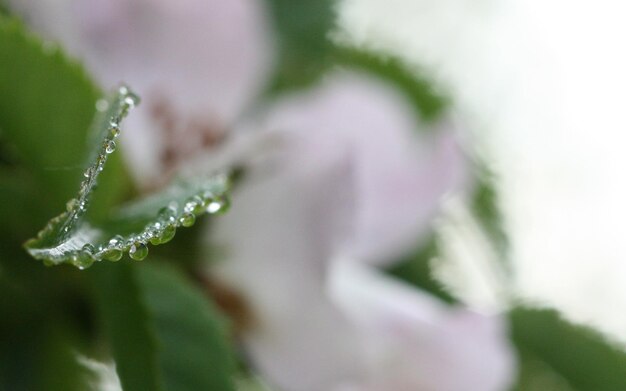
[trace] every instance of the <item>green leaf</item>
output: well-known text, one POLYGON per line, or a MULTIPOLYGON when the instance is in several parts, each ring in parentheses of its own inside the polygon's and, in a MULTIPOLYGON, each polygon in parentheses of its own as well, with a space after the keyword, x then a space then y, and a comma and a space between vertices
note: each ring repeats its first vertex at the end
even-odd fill
POLYGON ((57 206, 70 196, 76 184, 77 174, 82 170, 85 146, 85 133, 94 111, 94 105, 99 91, 78 65, 71 62, 59 51, 51 47, 45 47, 38 38, 26 32, 21 23, 0 15, 0 101, 0 127, 4 138, 11 142, 21 162, 32 171, 38 181, 45 185, 47 197, 52 197, 57 206))
POLYGON ((500 258, 504 261, 507 259, 509 250, 509 241, 503 226, 501 209, 499 209, 498 196, 494 175, 483 163, 478 162, 476 165, 475 174, 476 181, 471 200, 471 207, 476 217, 478 222, 490 240, 500 258))
POLYGON ((0 390, 16 390, 76 391, 87 389, 83 376, 85 371, 76 362, 76 353, 81 351, 82 343, 75 319, 68 319, 67 315, 72 312, 73 302, 59 297, 58 287, 48 281, 38 279, 34 273, 29 274, 30 279, 23 283, 15 271, 2 268, 0 272, 0 314, 3 320, 0 324, 0 390))
POLYGON ((153 330, 153 326, 137 282, 135 272, 131 265, 124 264, 117 267, 100 267, 89 272, 94 282, 93 287, 101 322, 104 326, 112 348, 112 352, 116 362, 117 371, 125 391, 142 390, 162 390, 158 367, 157 354, 157 341, 153 330))
MULTIPOLYGON (((520 383, 525 384, 533 383, 532 375, 538 367, 544 372, 543 379, 551 384, 560 384, 559 389, 570 389, 584 391, 611 391, 626 390, 626 353, 595 331, 587 327, 572 324, 562 319, 556 311, 523 307, 519 307, 511 311, 510 315, 512 339, 523 357, 522 364, 527 366, 522 368, 520 383), (544 374, 550 370, 554 372, 549 375, 544 374)), ((526 391, 528 389, 518 385, 517 390, 526 391)))
POLYGON ((116 268, 98 268, 93 270, 95 292, 112 346, 120 378, 125 391, 144 390, 190 391, 203 390, 229 391, 234 389, 232 378, 235 368, 234 358, 229 346, 224 321, 204 296, 174 271, 163 265, 156 266, 147 264, 139 267, 126 264, 116 268))
POLYGON ((399 58, 349 47, 337 47, 333 52, 334 58, 339 64, 369 72, 389 83, 405 94, 414 107, 425 121, 434 120, 438 118, 449 105, 449 100, 437 90, 430 80, 417 69, 411 69, 399 58))
POLYGON ((32 234, 33 230, 37 228, 34 223, 44 221, 49 217, 45 208, 39 201, 38 195, 40 194, 38 184, 30 173, 24 169, 18 168, 6 169, 0 168, 0 221, 11 222, 0 225, 0 241, 19 243, 32 234))
POLYGON ((330 29, 334 26, 335 16, 333 8, 335 2, 331 0, 301 0, 296 2, 289 0, 268 0, 268 4, 272 14, 279 44, 279 63, 272 89, 277 90, 285 88, 302 86, 315 80, 328 67, 331 43, 328 37, 330 29))
POLYGON ((77 197, 69 200, 65 212, 51 220, 35 239, 29 240, 24 246, 35 259, 41 259, 48 265, 67 263, 83 269, 102 259, 118 261, 126 251, 132 259, 143 260, 148 252, 148 242, 155 245, 165 243, 172 239, 177 228, 192 226, 199 215, 206 213, 222 213, 229 206, 227 197, 228 177, 219 176, 175 182, 163 192, 123 207, 113 213, 110 219, 98 225, 93 224, 88 217, 90 199, 109 156, 116 148, 115 140, 119 136, 121 122, 127 115, 129 109, 138 103, 138 97, 124 86, 108 100, 99 102, 102 112, 96 117, 90 139, 91 151, 89 158, 91 162, 84 174, 77 197))
POLYGON ((447 291, 441 282, 434 277, 432 269, 432 263, 439 252, 436 239, 434 237, 430 237, 423 246, 422 246, 410 256, 395 263, 388 271, 392 275, 433 295, 450 304, 459 302, 458 300, 447 291))
POLYGON ((258 377, 250 375, 239 375, 236 379, 235 384, 236 382, 236 391, 275 391, 266 384, 258 377))

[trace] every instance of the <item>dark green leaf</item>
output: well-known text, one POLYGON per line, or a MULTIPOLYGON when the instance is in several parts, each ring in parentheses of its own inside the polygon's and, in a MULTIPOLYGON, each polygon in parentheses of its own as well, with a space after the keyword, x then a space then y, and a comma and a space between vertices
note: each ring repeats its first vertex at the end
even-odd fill
POLYGON ((471 201, 471 207, 476 217, 478 222, 491 241, 498 255, 503 261, 507 259, 509 246, 508 238, 502 225, 502 215, 499 206, 498 197, 494 175, 482 164, 478 163, 476 169, 476 179, 475 186, 471 201))
MULTIPOLYGON (((59 298, 58 293, 53 291, 54 286, 38 287, 25 285, 13 274, 6 274, 14 271, 3 268, 0 277, 0 310, 3 320, 0 324, 0 390, 24 390, 77 391, 85 389, 84 369, 77 363, 76 354, 81 351, 75 323, 62 318, 72 304, 59 298)), ((29 275, 34 279, 38 276, 29 275)))
POLYGON ((448 303, 454 303, 459 302, 445 288, 441 282, 437 281, 432 272, 432 263, 438 252, 438 248, 435 238, 429 238, 421 248, 405 259, 401 260, 393 265, 389 271, 394 276, 425 291, 430 293, 448 303))
POLYGON ((152 321, 142 297, 136 278, 135 272, 130 264, 123 264, 116 267, 100 267, 91 271, 94 283, 94 294, 97 300, 101 321, 105 328, 109 338, 119 377, 125 391, 144 390, 163 391, 157 356, 158 344, 153 328, 152 321))
POLYGON ((144 390, 190 391, 203 390, 233 391, 232 378, 235 367, 233 356, 228 344, 225 323, 211 304, 180 275, 164 266, 158 267, 149 265, 133 266, 127 264, 117 268, 98 268, 92 271, 96 278, 96 292, 111 341, 119 375, 125 391, 144 390))
POLYGON ((424 120, 433 120, 439 117, 447 107, 449 103, 447 98, 437 91, 431 81, 418 69, 411 69, 400 59, 390 56, 347 47, 338 47, 333 52, 335 60, 340 64, 369 72, 381 78, 396 87, 399 91, 403 92, 424 120))
MULTIPOLYGON (((542 368, 544 373, 553 370, 553 374, 544 376, 553 384, 560 384, 561 389, 566 390, 568 386, 577 391, 616 391, 626 390, 626 353, 595 331, 587 327, 576 325, 566 321, 554 310, 536 309, 520 307, 511 311, 510 315, 512 339, 524 359, 521 364, 536 366, 523 368, 521 382, 530 383, 534 380, 529 378, 529 374, 537 373, 536 367, 542 368)), ((518 386, 518 390, 528 391, 518 386)))
POLYGON ((60 51, 50 47, 44 47, 43 43, 34 36, 27 33, 19 22, 0 16, 0 99, 0 127, 4 138, 11 142, 20 160, 36 175, 37 181, 45 184, 48 197, 52 197, 57 207, 72 194, 81 171, 85 156, 85 135, 94 111, 94 104, 99 92, 80 67, 67 59, 60 51))
POLYGON ((274 82, 273 89, 279 89, 304 85, 316 79, 328 65, 329 55, 331 44, 327 36, 334 23, 334 0, 302 0, 298 1, 282 0, 268 0, 274 21, 274 25, 277 31, 279 46, 279 63, 274 82))

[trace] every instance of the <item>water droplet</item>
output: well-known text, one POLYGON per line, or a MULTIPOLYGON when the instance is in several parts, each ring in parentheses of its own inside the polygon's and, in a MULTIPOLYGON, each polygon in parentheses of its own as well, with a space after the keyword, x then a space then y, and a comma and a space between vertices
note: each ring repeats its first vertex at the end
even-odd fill
POLYGON ((124 99, 124 104, 125 104, 130 108, 132 108, 136 106, 140 103, 140 100, 138 96, 131 92, 130 91, 124 99))
POLYGON ((208 201, 207 208, 206 206, 206 211, 211 214, 220 214, 224 213, 229 209, 230 205, 230 199, 226 196, 222 196, 208 201))
POLYGON ((69 212, 73 211, 77 207, 79 203, 77 199, 73 198, 69 200, 68 200, 66 204, 66 210, 69 212))
POLYGON ((184 213, 179 220, 182 226, 183 225, 185 227, 189 227, 193 225, 195 222, 195 216, 191 213, 184 213))
POLYGON ((122 245, 123 241, 123 240, 122 236, 118 235, 115 236, 109 240, 108 246, 111 248, 112 247, 117 247, 122 245))
POLYGON ((116 144, 114 140, 110 140, 106 142, 105 152, 108 154, 110 154, 114 152, 116 148, 116 144))
POLYGON ((99 99, 96 103, 96 110, 100 112, 104 112, 109 109, 109 104, 107 100, 103 99, 99 99))
POLYGON ((115 262, 120 260, 121 259, 123 254, 121 250, 114 248, 110 248, 112 249, 108 249, 105 251, 103 256, 106 260, 115 262))
POLYGON ((198 214, 204 211, 205 207, 205 203, 201 196, 196 195, 196 196, 191 197, 186 201, 184 209, 185 212, 190 213, 198 214))
POLYGON ((171 225, 166 226, 160 234, 159 239, 160 244, 166 243, 170 241, 174 238, 176 232, 176 228, 175 225, 171 224, 171 225))
POLYGON ((119 122, 117 120, 113 119, 109 122, 110 129, 111 128, 119 128, 119 122))
POLYGON ((129 90, 127 86, 123 85, 119 88, 118 92, 123 95, 127 95, 129 92, 129 90))
POLYGON ((117 138, 119 136, 120 132, 120 128, 117 126, 112 126, 110 129, 111 136, 114 138, 117 138))
POLYGON ((197 207, 197 203, 194 201, 190 201, 188 200, 185 204, 184 209, 183 207, 184 212, 189 213, 191 213, 197 207))
POLYGON ((87 243, 82 247, 82 251, 87 253, 91 255, 93 255, 95 252, 95 247, 89 243, 87 243))
POLYGON ((72 263, 81 270, 83 270, 91 266, 94 262, 94 258, 89 254, 85 252, 78 252, 78 253, 72 256, 72 263))
POLYGON ((133 259, 139 261, 143 260, 148 254, 148 248, 146 244, 141 242, 136 242, 131 245, 129 252, 129 256, 133 259))
POLYGON ((162 222, 173 222, 175 221, 175 217, 177 213, 177 209, 176 205, 172 204, 168 205, 170 206, 164 207, 158 212, 158 219, 162 222))

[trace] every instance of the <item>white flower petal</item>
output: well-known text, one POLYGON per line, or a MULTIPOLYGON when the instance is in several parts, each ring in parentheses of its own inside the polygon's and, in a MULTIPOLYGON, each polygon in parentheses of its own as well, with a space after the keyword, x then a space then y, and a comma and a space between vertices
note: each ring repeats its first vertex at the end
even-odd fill
MULTIPOLYGON (((239 291, 251 306, 257 324, 243 336, 245 345, 256 365, 275 384, 289 391, 328 390, 367 379, 369 349, 355 326, 326 294, 329 262, 342 254, 360 254, 371 263, 400 250, 406 237, 413 245, 428 224, 442 194, 456 185, 457 168, 463 166, 463 159, 447 132, 442 136, 420 136, 418 130, 421 125, 402 97, 382 83, 359 75, 339 71, 310 92, 295 94, 276 103, 250 125, 257 134, 273 135, 273 147, 249 159, 244 179, 235 190, 231 212, 214 222, 212 244, 225 253, 223 261, 211 266, 211 272, 217 279, 239 291), (430 152, 431 145, 443 146, 430 152)), ((434 316, 424 312, 424 324, 434 316)), ((420 316, 411 306, 409 316, 420 316)), ((419 311, 425 311, 425 305, 418 305, 419 311)))
POLYGON ((422 390, 433 391, 499 391, 507 389, 513 378, 515 360, 504 331, 502 320, 494 316, 485 316, 462 309, 451 309, 431 296, 375 272, 361 263, 350 260, 337 260, 333 265, 329 287, 330 293, 334 300, 353 321, 365 344, 370 348, 368 356, 368 378, 354 384, 355 389, 377 391, 389 390, 400 391, 422 390))

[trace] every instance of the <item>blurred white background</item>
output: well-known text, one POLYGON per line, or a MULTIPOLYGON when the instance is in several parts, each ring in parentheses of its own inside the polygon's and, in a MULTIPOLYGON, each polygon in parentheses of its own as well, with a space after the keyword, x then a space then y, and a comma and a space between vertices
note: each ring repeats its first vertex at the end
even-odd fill
POLYGON ((512 258, 516 272, 517 291, 526 298, 555 305, 575 320, 593 324, 626 342, 626 241, 623 237, 626 213, 626 152, 626 130, 623 92, 626 88, 626 22, 626 6, 622 1, 508 0, 345 0, 340 8, 341 24, 350 40, 396 54, 424 67, 454 96, 456 108, 478 141, 478 147, 489 156, 500 179, 501 200, 512 245, 512 258))

